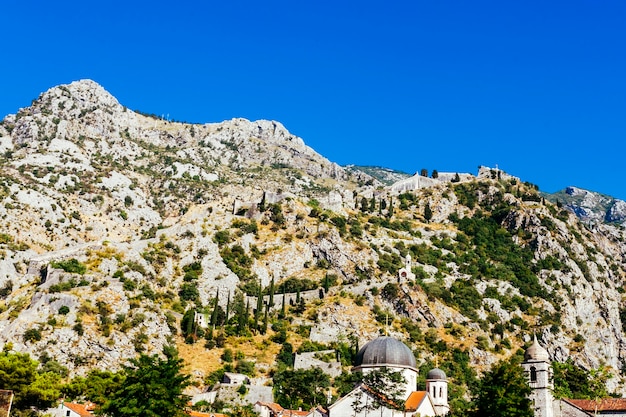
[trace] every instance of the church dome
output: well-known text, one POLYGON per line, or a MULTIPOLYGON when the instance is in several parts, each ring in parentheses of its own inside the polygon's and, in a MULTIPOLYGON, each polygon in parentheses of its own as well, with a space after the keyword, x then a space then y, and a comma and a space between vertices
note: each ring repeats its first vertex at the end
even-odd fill
POLYGON ((525 351, 524 358, 525 361, 538 361, 549 362, 550 360, 549 355, 546 349, 541 346, 538 342, 536 336, 534 338, 533 344, 525 351))
POLYGON ((429 380, 444 380, 447 378, 445 372, 442 370, 438 368, 434 368, 427 373, 426 379, 429 380))
POLYGON ((380 365, 394 366, 416 368, 416 359, 412 352, 405 344, 398 340, 391 337, 380 337, 369 342, 362 347, 357 354, 355 365, 357 367, 370 367, 380 365))

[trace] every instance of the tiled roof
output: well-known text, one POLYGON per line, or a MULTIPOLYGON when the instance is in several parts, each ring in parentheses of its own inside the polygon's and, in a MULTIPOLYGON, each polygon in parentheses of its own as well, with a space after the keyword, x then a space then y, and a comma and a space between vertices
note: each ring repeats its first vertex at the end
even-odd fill
POLYGON ((594 400, 568 399, 564 400, 585 411, 592 412, 613 411, 626 411, 626 398, 604 398, 606 399, 594 400))
POLYGON ((62 404, 69 409, 78 414, 82 417, 92 417, 93 415, 89 410, 88 412, 87 406, 82 404, 74 403, 69 403, 67 402, 62 404))
POLYGON ((292 410, 284 409, 282 412, 282 416, 285 417, 298 416, 303 417, 308 415, 310 411, 292 410))
POLYGON ((190 410, 185 412, 192 417, 228 417, 224 414, 218 413, 207 413, 190 410))
POLYGON ((405 403, 405 410, 409 411, 413 411, 417 410, 427 395, 427 391, 413 391, 409 396, 405 403))
POLYGON ((264 402, 258 401, 257 404, 259 404, 268 408, 273 412, 276 413, 278 413, 284 410, 283 407, 276 403, 270 402, 264 402))

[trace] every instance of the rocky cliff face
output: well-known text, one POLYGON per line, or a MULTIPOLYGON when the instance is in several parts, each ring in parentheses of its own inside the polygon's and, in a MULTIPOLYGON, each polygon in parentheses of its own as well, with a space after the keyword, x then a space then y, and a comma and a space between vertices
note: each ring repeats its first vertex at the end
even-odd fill
POLYGON ((624 224, 626 221, 626 202, 615 198, 598 193, 570 186, 559 192, 546 196, 550 201, 561 204, 578 216, 581 220, 596 223, 601 223, 624 224))
MULTIPOLYGON (((307 291, 306 304, 289 306, 293 316, 287 331, 295 345, 307 337, 322 344, 350 340, 367 341, 386 329, 416 349, 420 363, 454 361, 453 355, 466 355, 476 371, 517 352, 536 332, 555 360, 573 359, 584 368, 609 367, 615 375, 609 388, 624 393, 620 378, 626 353, 622 322, 626 248, 622 229, 601 223, 589 226, 515 178, 486 169, 477 177, 448 175, 413 188, 409 179, 390 187, 361 171, 339 167, 314 151, 276 122, 237 119, 215 124, 185 124, 165 121, 128 110, 95 82, 82 81, 51 89, 17 114, 7 116, 0 126, 1 181, 0 186, 0 340, 43 360, 55 360, 75 374, 97 367, 114 369, 138 352, 156 352, 173 340, 194 358, 191 368, 199 378, 219 366, 219 346, 198 342, 187 348, 180 336, 183 313, 193 309, 210 315, 218 304, 224 310, 238 297, 254 311, 259 288, 274 288, 277 301, 283 292, 307 291), (408 265, 417 278, 406 280, 398 272, 408 265)), ((227 343, 243 344, 259 370, 269 371, 279 348, 272 337, 280 330, 258 331, 258 316, 247 340, 232 337, 227 343)), ((268 306, 269 321, 275 320, 281 306, 268 306)), ((620 202, 608 202, 615 218, 620 217, 620 202)))

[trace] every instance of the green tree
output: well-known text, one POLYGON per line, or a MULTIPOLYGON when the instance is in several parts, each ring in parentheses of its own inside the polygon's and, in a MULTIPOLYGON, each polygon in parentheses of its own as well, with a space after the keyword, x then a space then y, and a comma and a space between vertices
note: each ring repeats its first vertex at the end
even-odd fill
POLYGON ((422 168, 420 172, 420 176, 424 177, 428 177, 428 170, 424 168, 422 168))
POLYGON ((211 326, 214 327, 218 324, 219 312, 220 307, 219 304, 219 289, 216 294, 215 300, 214 303, 214 309, 211 316, 210 323, 211 326))
POLYGON ((36 377, 37 362, 31 359, 29 354, 11 352, 12 346, 6 346, 0 355, 0 386, 5 389, 14 391, 14 404, 18 409, 25 405, 25 392, 32 382, 33 383, 36 377))
POLYGON ((524 375, 523 370, 518 362, 513 360, 510 361, 501 361, 492 367, 483 377, 479 382, 474 398, 475 409, 473 415, 477 417, 533 417, 534 414, 531 408, 531 400, 527 397, 531 394, 531 389, 528 384, 524 375))
POLYGON ((264 191, 260 204, 259 202, 258 206, 259 210, 261 213, 265 212, 266 208, 266 196, 264 191))
POLYGON ((360 206, 361 211, 365 213, 366 212, 368 212, 369 208, 368 201, 366 197, 362 197, 360 206))
MULTIPOLYGON (((393 370, 389 368, 380 368, 369 372, 362 377, 362 383, 372 390, 378 398, 386 398, 386 406, 399 410, 403 410, 405 402, 404 394, 405 394, 403 387, 406 381, 401 372, 393 370)), ((354 404, 356 413, 365 410, 374 410, 379 408, 381 404, 377 400, 365 405, 354 404)))
POLYGON ((55 262, 53 260, 50 264, 51 267, 57 269, 61 269, 69 273, 76 273, 81 275, 85 274, 86 270, 86 265, 85 265, 74 258, 68 260, 55 262))
POLYGON ((429 202, 427 202, 424 209, 424 217, 428 222, 432 219, 433 213, 431 208, 429 202))
POLYGON ((28 353, 20 353, 12 352, 12 346, 10 343, 5 345, 4 349, 0 354, 0 388, 14 391, 14 406, 16 410, 24 410, 34 407, 39 409, 48 407, 52 405, 60 395, 59 386, 60 375, 52 372, 37 373, 38 362, 32 359, 28 353))
POLYGON ((195 309, 191 308, 185 312, 181 320, 181 325, 180 323, 182 333, 185 338, 186 342, 190 344, 194 342, 195 314, 195 309))
POLYGON ((183 393, 184 388, 189 385, 189 376, 181 373, 183 362, 178 356, 174 348, 166 347, 163 352, 165 360, 158 355, 150 356, 143 354, 138 358, 130 360, 130 365, 124 367, 123 373, 125 378, 124 382, 111 396, 101 409, 102 413, 114 417, 136 417, 185 416, 184 408, 187 403, 188 399, 183 393))
POLYGON ((274 306, 274 302, 275 284, 274 277, 272 277, 270 284, 268 294, 269 292, 269 299, 268 306, 274 306))
POLYGON ((92 370, 86 377, 76 376, 67 384, 61 387, 61 391, 66 398, 73 400, 88 400, 98 404, 104 404, 109 397, 118 389, 124 381, 124 375, 120 372, 116 372, 97 370, 92 370))
POLYGON ((394 208, 392 196, 391 198, 390 196, 388 209, 387 213, 387 217, 390 218, 393 216, 394 208))
POLYGON ((262 312, 263 306, 263 293, 261 284, 259 282, 258 288, 257 295, 256 293, 257 298, 257 302, 256 307, 254 311, 254 324, 257 329, 258 329, 260 316, 262 312))
POLYGON ((330 385, 330 378, 320 369, 315 367, 308 369, 300 369, 296 370, 286 369, 279 371, 274 374, 274 378, 275 395, 276 401, 284 407, 294 409, 301 407, 306 410, 318 405, 326 404, 326 390, 330 385))
POLYGON ((596 369, 589 371, 583 369, 574 364, 570 357, 565 363, 554 362, 552 365, 554 373, 554 395, 558 398, 573 398, 588 399, 605 398, 609 396, 606 386, 606 381, 611 376, 606 369, 602 368, 596 369))
POLYGON ((59 374, 52 372, 45 372, 43 373, 37 373, 33 382, 24 390, 22 392, 24 402, 30 406, 41 410, 51 407, 58 399, 61 393, 59 388, 61 378, 59 374))

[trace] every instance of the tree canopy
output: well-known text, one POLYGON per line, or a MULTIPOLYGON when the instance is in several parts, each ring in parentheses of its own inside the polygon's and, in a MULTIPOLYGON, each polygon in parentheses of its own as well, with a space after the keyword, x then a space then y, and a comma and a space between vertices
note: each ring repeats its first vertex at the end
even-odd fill
MULTIPOLYGON (((398 371, 394 371, 390 368, 380 368, 371 371, 363 375, 362 382, 365 385, 381 397, 386 399, 389 407, 400 410, 404 410, 404 385, 406 381, 402 373, 398 371)), ((376 409, 381 405, 373 402, 370 409, 376 409)))
POLYGON ((14 406, 16 410, 24 410, 31 407, 40 408, 45 408, 50 406, 60 397, 60 392, 57 387, 58 383, 61 378, 57 373, 51 372, 37 372, 38 362, 30 358, 29 353, 23 353, 13 352, 11 344, 6 344, 0 355, 0 388, 14 391, 14 406))
POLYGON ((552 364, 554 375, 555 388, 554 393, 556 398, 569 398, 588 399, 605 398, 609 396, 606 386, 606 381, 612 375, 604 368, 593 369, 588 371, 575 365, 570 357, 566 362, 562 363, 556 362, 552 364))
POLYGON ((124 367, 124 372, 125 381, 111 395, 99 412, 114 417, 140 417, 185 416, 184 409, 188 399, 183 393, 184 388, 189 385, 189 376, 181 373, 183 362, 178 356, 176 351, 171 347, 164 349, 165 360, 158 355, 150 356, 143 354, 138 358, 130 360, 130 365, 124 367))
POLYGON ((529 397, 531 390, 524 375, 523 370, 519 363, 515 360, 509 361, 502 361, 493 366, 491 370, 485 374, 478 384, 474 399, 474 416, 487 417, 533 417, 534 414, 531 408, 531 401, 529 397))
POLYGON ((321 369, 316 367, 308 369, 300 369, 296 370, 288 369, 278 372, 274 376, 275 395, 276 401, 284 407, 294 409, 301 407, 304 409, 309 409, 317 405, 322 405, 326 403, 326 390, 330 385, 330 380, 328 375, 324 373, 321 369))

